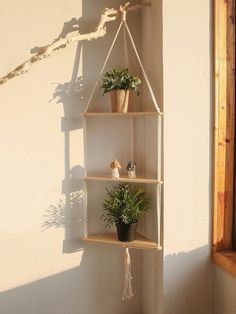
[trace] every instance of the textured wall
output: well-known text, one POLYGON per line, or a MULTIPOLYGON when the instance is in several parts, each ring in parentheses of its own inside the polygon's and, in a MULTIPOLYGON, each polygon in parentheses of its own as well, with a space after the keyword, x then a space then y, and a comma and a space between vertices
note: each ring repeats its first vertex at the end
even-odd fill
POLYGON ((211 117, 210 78, 211 69, 210 40, 210 1, 200 0, 183 0, 179 1, 165 0, 163 4, 163 49, 164 87, 164 110, 165 114, 164 131, 165 148, 164 153, 165 177, 164 206, 165 210, 164 219, 164 314, 211 314, 213 302, 212 269, 210 254, 210 236, 211 232, 210 205, 211 198, 210 177, 210 151, 211 117))
MULTIPOLYGON (((162 111, 163 105, 163 74, 162 35, 163 31, 162 20, 162 0, 153 0, 152 3, 151 9, 144 10, 142 16, 142 37, 141 41, 142 47, 142 57, 150 82, 159 105, 162 111)), ((157 253, 153 252, 144 252, 143 255, 143 305, 143 314, 162 314, 163 300, 163 252, 161 251, 157 253)), ((145 164, 147 175, 152 176, 154 172, 156 160, 156 150, 155 145, 146 145, 146 155, 148 162, 145 164)), ((153 110, 153 103, 146 86, 143 95, 143 102, 149 110, 153 110)), ((149 127, 149 138, 155 138, 155 133, 156 129, 151 120, 146 122, 147 130, 149 127)))
MULTIPOLYGON (((0 233, 1 266, 0 271, 0 313, 9 314, 53 314, 82 314, 139 313, 141 301, 138 283, 141 277, 139 265, 140 257, 138 252, 133 266, 135 298, 129 302, 122 302, 121 297, 123 286, 123 258, 121 250, 96 246, 84 247, 84 243, 77 241, 83 232, 81 195, 83 168, 83 145, 82 122, 79 116, 84 107, 93 83, 99 72, 117 23, 108 28, 109 37, 82 45, 73 44, 63 51, 58 51, 51 57, 35 64, 29 73, 14 79, 0 87, 0 140, 1 144, 0 165, 1 180, 0 233)), ((1 64, 0 75, 4 75, 30 56, 30 51, 36 51, 36 46, 44 46, 70 29, 73 23, 80 24, 82 33, 93 30, 104 7, 120 5, 120 1, 85 1, 43 0, 35 1, 23 0, 2 2, 0 14, 0 31, 1 45, 0 56, 1 64)), ((139 14, 131 13, 131 27, 138 30, 139 14)), ((116 60, 121 51, 115 51, 112 60, 116 60)))
POLYGON ((219 267, 215 267, 215 282, 214 280, 215 287, 214 292, 215 290, 214 307, 214 314, 235 314, 236 312, 235 292, 236 290, 236 282, 235 277, 234 277, 227 273, 219 267))

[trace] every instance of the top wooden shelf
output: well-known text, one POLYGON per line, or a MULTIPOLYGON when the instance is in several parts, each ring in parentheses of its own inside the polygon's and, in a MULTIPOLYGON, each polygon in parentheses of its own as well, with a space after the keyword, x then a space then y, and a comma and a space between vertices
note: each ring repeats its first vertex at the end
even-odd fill
POLYGON ((150 116, 157 116, 162 115, 162 113, 156 112, 132 112, 122 113, 104 112, 85 112, 81 114, 85 117, 133 117, 150 116))

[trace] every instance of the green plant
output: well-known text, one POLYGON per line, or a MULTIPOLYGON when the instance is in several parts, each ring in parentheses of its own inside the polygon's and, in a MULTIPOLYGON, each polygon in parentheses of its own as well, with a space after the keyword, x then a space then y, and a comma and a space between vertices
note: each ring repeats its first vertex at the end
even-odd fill
POLYGON ((148 201, 145 195, 145 192, 141 189, 132 188, 129 184, 120 184, 115 186, 110 190, 106 188, 107 194, 104 199, 103 206, 105 213, 100 218, 106 223, 106 227, 110 227, 114 223, 119 223, 128 224, 132 223, 137 222, 140 216, 144 214, 148 211, 148 201))
POLYGON ((105 73, 102 79, 104 84, 100 87, 104 89, 104 94, 113 90, 125 90, 132 89, 139 94, 138 89, 138 85, 141 84, 141 80, 136 76, 133 76, 128 73, 128 69, 119 70, 113 69, 110 71, 105 73))

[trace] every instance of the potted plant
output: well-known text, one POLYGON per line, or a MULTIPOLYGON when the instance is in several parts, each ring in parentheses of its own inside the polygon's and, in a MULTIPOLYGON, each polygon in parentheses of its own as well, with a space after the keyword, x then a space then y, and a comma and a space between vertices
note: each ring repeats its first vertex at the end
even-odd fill
POLYGON ((105 213, 101 217, 106 224, 106 227, 110 227, 112 224, 116 224, 118 238, 120 241, 129 242, 135 240, 135 234, 139 217, 144 214, 148 211, 148 201, 146 197, 145 192, 141 189, 133 188, 128 184, 123 183, 113 187, 112 189, 106 189, 107 193, 105 197, 103 202, 103 206, 105 213))
POLYGON ((105 90, 103 94, 110 92, 111 98, 112 112, 127 112, 128 110, 129 90, 133 90, 139 94, 138 90, 138 86, 142 81, 136 76, 130 75, 127 69, 119 70, 113 69, 110 71, 105 73, 103 77, 103 83, 101 87, 105 90))

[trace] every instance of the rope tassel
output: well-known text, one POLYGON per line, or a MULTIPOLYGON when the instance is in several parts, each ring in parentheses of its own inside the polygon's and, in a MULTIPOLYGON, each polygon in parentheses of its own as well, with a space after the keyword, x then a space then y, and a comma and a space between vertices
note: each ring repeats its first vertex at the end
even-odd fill
POLYGON ((131 281, 132 277, 131 272, 131 260, 128 248, 125 248, 124 261, 125 265, 124 282, 124 288, 123 293, 122 300, 126 300, 126 299, 130 300, 134 295, 132 289, 132 285, 131 281))

